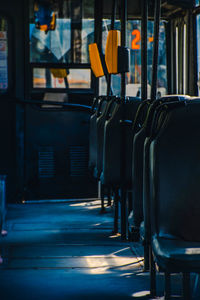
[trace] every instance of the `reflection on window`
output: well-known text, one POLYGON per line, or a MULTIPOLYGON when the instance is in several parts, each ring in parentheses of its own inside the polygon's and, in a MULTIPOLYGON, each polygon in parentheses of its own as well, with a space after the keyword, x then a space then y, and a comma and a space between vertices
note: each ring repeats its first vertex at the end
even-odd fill
POLYGON ((89 63, 88 44, 94 42, 94 0, 66 0, 54 1, 48 0, 44 1, 40 0, 32 0, 30 4, 30 23, 29 27, 30 45, 30 62, 35 63, 89 63), (52 17, 55 16, 55 22, 52 17), (51 25, 53 21, 56 24, 51 25))
MULTIPOLYGON (((121 75, 119 74, 115 74, 117 75, 112 75, 111 80, 111 87, 113 95, 118 96, 120 96, 121 86, 121 75)), ((99 81, 99 89, 100 93, 98 94, 103 95, 107 95, 107 84, 106 79, 105 77, 101 77, 99 81)))
POLYGON ((33 71, 33 88, 52 88, 63 89, 67 88, 76 89, 76 88, 81 89, 86 89, 90 88, 91 78, 91 74, 90 69, 70 69, 66 71, 66 69, 58 69, 38 68, 34 68, 33 71))
MULTIPOLYGON (((130 71, 127 75, 127 88, 126 86, 128 96, 137 96, 141 97, 141 22, 137 20, 129 20, 127 26, 127 45, 130 50, 130 71)), ((166 59, 165 31, 164 22, 161 22, 160 27, 160 34, 158 66, 158 76, 157 97, 164 96, 167 92, 167 82, 166 59)), ((153 22, 149 21, 148 24, 148 32, 147 49, 148 53, 147 68, 148 98, 150 97, 151 89, 152 62, 153 56, 153 22)))
MULTIPOLYGON (((141 21, 137 20, 128 20, 127 25, 127 46, 130 50, 130 72, 126 74, 126 96, 137 96, 141 97, 141 21)), ((161 22, 160 27, 160 36, 159 53, 158 76, 158 83, 157 96, 160 97, 167 93, 167 83, 166 60, 166 56, 165 33, 164 22, 161 22)), ((151 87, 151 81, 153 50, 153 22, 149 21, 148 24, 148 89, 148 97, 150 97, 151 87)), ((103 28, 102 43, 102 47, 104 53, 108 31, 110 28, 110 20, 103 19, 103 28)), ((115 76, 112 76, 112 88, 115 93, 120 94, 120 84, 118 79, 119 75, 115 76)), ((105 94, 106 88, 106 83, 105 79, 100 79, 99 94, 105 94)), ((116 21, 115 29, 120 29, 120 22, 116 21)))
MULTIPOLYGON (((103 19, 102 22, 102 50, 104 55, 105 53, 106 44, 108 33, 108 32, 111 28, 111 20, 109 19, 103 19)), ((115 30, 119 30, 120 32, 121 26, 120 20, 116 20, 115 23, 115 30)))
POLYGON ((5 92, 8 88, 8 40, 7 36, 8 30, 8 25, 6 19, 0 17, 0 91, 4 91, 5 92))

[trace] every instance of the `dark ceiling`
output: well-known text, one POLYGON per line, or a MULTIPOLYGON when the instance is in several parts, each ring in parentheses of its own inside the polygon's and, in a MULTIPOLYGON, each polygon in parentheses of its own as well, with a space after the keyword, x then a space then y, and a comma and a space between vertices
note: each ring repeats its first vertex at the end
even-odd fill
MULTIPOLYGON (((182 11, 180 10, 185 10, 185 9, 194 7, 194 1, 192 0, 163 0, 161 1, 162 13, 162 17, 168 17, 175 13, 182 11)), ((141 16, 141 0, 127 0, 128 14, 128 18, 140 18, 141 16)), ((112 1, 106 0, 104 0, 104 9, 103 7, 104 12, 104 16, 109 16, 111 15, 112 7, 112 1)), ((149 7, 148 12, 149 10, 149 17, 153 17, 154 13, 154 6, 155 0, 149 0, 148 3, 149 7)), ((120 4, 121 0, 118 0, 118 4, 117 15, 119 14, 120 8, 120 4)))

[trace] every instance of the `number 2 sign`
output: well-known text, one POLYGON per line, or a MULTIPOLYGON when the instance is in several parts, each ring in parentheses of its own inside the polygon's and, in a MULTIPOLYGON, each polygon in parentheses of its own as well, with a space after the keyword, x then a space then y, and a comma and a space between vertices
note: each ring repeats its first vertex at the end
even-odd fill
POLYGON ((134 50, 140 50, 140 44, 139 44, 141 40, 141 35, 139 30, 137 29, 136 29, 132 31, 132 35, 136 37, 132 40, 132 43, 131 48, 134 50))
MULTIPOLYGON (((134 29, 132 32, 132 35, 135 36, 131 43, 131 48, 134 50, 140 50, 141 33, 140 32, 138 29, 134 29)), ((152 41, 153 43, 153 37, 149 37, 148 41, 151 43, 152 41)))

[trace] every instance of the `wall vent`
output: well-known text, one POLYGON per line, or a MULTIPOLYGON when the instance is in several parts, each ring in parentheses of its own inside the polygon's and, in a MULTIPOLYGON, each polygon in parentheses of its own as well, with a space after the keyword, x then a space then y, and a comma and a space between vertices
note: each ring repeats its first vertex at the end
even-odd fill
POLYGON ((69 150, 70 154, 70 175, 71 177, 75 177, 86 176, 88 173, 88 149, 84 146, 70 146, 69 150))
POLYGON ((53 147, 40 147, 38 151, 38 174, 39 178, 54 178, 55 176, 55 157, 53 149, 53 147))

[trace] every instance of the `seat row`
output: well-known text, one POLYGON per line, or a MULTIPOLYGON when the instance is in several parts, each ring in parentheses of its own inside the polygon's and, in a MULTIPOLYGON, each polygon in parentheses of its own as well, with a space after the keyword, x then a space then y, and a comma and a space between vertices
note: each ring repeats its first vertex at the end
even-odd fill
POLYGON ((200 135, 199 131, 200 125, 200 100, 178 95, 170 95, 154 101, 149 100, 141 102, 138 98, 124 99, 113 97, 104 97, 96 100, 96 108, 91 116, 90 167, 95 175, 105 187, 113 191, 115 208, 114 231, 118 232, 118 224, 119 202, 121 207, 121 234, 124 239, 128 237, 133 239, 142 238, 144 246, 145 269, 148 269, 150 260, 151 282, 151 294, 156 295, 155 280, 155 261, 165 273, 165 293, 166 299, 170 299, 170 273, 177 272, 183 272, 183 290, 185 299, 190 299, 189 278, 189 272, 200 272, 200 238, 199 234, 200 206, 199 195, 200 165, 198 159, 200 151, 200 135))
POLYGON ((200 225, 200 192, 199 188, 200 172, 199 154, 200 148, 200 134, 199 130, 200 126, 200 99, 195 99, 172 103, 166 103, 158 106, 154 113, 150 135, 145 141, 144 148, 144 168, 143 191, 144 235, 144 240, 149 250, 150 256, 151 290, 152 297, 156 295, 156 271, 155 262, 165 274, 165 299, 171 299, 170 278, 170 274, 179 272, 183 274, 183 299, 191 299, 190 286, 190 272, 200 272, 200 235, 199 231, 200 225))

